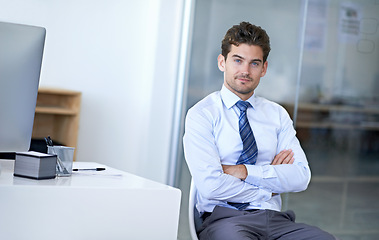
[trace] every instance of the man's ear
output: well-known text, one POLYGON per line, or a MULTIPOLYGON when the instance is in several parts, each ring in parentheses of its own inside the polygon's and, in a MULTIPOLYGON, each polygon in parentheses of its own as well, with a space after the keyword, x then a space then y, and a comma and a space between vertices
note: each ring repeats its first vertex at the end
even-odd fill
POLYGON ((265 76, 265 75, 267 72, 268 65, 268 61, 265 61, 265 63, 263 65, 261 76, 261 77, 265 76))
POLYGON ((218 59, 218 67, 220 71, 224 72, 225 70, 225 59, 223 55, 221 54, 219 54, 218 59))

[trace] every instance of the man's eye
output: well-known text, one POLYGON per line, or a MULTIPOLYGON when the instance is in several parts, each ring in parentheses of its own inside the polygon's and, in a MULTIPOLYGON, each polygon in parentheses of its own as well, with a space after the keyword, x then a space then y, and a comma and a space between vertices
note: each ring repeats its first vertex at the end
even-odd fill
POLYGON ((240 63, 242 61, 239 59, 235 59, 236 64, 237 63, 240 63))

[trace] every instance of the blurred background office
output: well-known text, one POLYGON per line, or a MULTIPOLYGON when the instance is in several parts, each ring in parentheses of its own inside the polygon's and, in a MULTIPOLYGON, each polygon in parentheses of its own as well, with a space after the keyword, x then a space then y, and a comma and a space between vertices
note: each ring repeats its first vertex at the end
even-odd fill
MULTIPOLYGON (((297 213, 298 221, 318 226, 334 234, 342 239, 379 239, 378 225, 379 221, 379 125, 379 1, 375 0, 355 1, 303 0, 282 1, 274 0, 262 1, 240 0, 235 1, 219 0, 196 1, 195 8, 188 85, 186 93, 186 109, 208 94, 221 88, 223 76, 217 67, 216 60, 220 50, 220 42, 227 29, 232 25, 245 20, 261 26, 266 30, 271 38, 272 48, 268 61, 268 71, 257 90, 257 94, 282 104, 293 117, 298 136, 307 155, 313 176, 307 192, 283 195, 283 210, 292 209, 297 213)), ((190 180, 187 167, 181 155, 182 161, 179 184, 185 190, 190 180)), ((180 230, 180 239, 187 239, 184 228, 180 230)))
POLYGON ((307 155, 313 174, 312 180, 307 192, 283 195, 284 209, 295 209, 299 221, 318 226, 344 239, 379 239, 379 202, 379 68, 379 0, 292 0, 288 1, 270 0, 263 1, 253 0, 61 0, 50 1, 38 0, 0 0, 0 21, 19 23, 46 27, 47 32, 40 86, 69 89, 82 92, 82 96, 76 160, 98 162, 157 181, 179 187, 183 191, 179 239, 189 239, 187 213, 190 176, 184 160, 181 140, 185 113, 194 103, 222 86, 223 78, 217 67, 217 56, 220 52, 220 41, 229 27, 242 21, 249 21, 266 29, 271 38, 272 48, 269 58, 269 69, 257 91, 259 95, 283 104, 292 116, 298 135, 307 155))

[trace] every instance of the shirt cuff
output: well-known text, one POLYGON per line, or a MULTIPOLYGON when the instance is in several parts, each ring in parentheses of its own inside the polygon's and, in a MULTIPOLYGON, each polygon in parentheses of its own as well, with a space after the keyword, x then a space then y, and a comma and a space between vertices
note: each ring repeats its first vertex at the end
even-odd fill
POLYGON ((255 186, 261 186, 261 183, 262 179, 273 178, 274 178, 276 177, 276 173, 273 167, 269 165, 260 166, 258 165, 253 165, 245 164, 245 168, 246 166, 248 176, 246 177, 245 182, 255 186))

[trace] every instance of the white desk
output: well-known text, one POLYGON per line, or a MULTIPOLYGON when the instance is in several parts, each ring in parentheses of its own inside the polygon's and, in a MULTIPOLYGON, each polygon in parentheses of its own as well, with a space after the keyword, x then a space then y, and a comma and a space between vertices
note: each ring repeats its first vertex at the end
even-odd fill
MULTIPOLYGON (((181 190, 105 166, 107 170, 96 172, 75 173, 70 177, 59 177, 48 180, 35 180, 17 177, 13 176, 14 160, 0 160, 1 167, 0 178, 0 238, 5 240, 44 240, 51 239, 89 240, 148 239, 161 240, 177 239, 181 190)), ((75 162, 73 167, 104 167, 104 165, 93 163, 75 162)))

